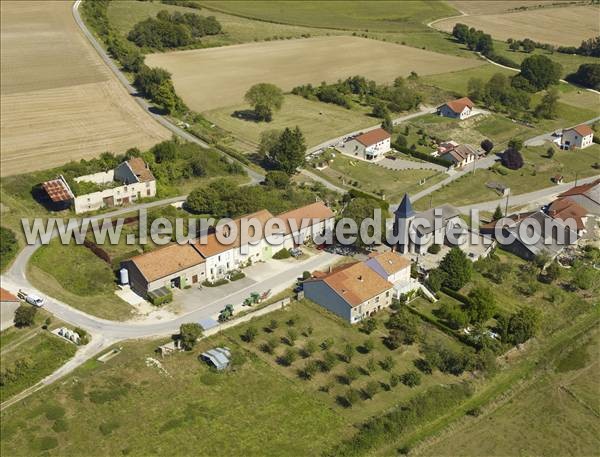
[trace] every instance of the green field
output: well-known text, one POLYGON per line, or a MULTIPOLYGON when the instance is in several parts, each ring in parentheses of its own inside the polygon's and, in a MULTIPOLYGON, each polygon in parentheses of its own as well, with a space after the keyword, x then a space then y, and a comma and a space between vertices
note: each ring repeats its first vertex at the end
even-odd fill
POLYGON ((316 28, 295 26, 258 21, 206 9, 195 9, 171 5, 166 5, 159 2, 142 2, 130 0, 110 2, 108 12, 110 22, 126 36, 136 23, 151 17, 155 17, 158 12, 163 10, 193 13, 208 16, 215 16, 222 26, 224 32, 219 35, 203 37, 200 42, 202 47, 219 46, 243 43, 259 40, 276 39, 299 38, 303 35, 319 36, 332 32, 316 28))
POLYGON ((299 2, 293 1, 201 1, 200 4, 209 8, 229 13, 271 22, 325 28, 367 31, 380 31, 393 32, 420 31, 426 28, 424 24, 435 19, 449 16, 458 15, 457 11, 446 3, 437 1, 412 0, 412 1, 306 1, 299 2))
MULTIPOLYGON (((11 327, 0 332, 1 364, 1 371, 9 370, 14 373, 16 363, 26 362, 25 368, 18 371, 18 375, 13 379, 5 381, 0 385, 0 401, 2 402, 25 389, 35 384, 61 366, 76 353, 77 346, 49 333, 49 331, 41 328, 49 314, 40 309, 36 315, 35 321, 32 327, 19 328, 11 327)), ((55 328, 60 326, 61 322, 53 320, 48 328, 55 328)))
MULTIPOLYGON (((502 198, 496 192, 486 187, 486 182, 500 182, 510 187, 512 195, 530 192, 552 186, 551 178, 557 174, 563 175, 566 182, 575 180, 576 176, 580 178, 598 174, 598 170, 591 167, 598 161, 600 150, 600 145, 594 145, 583 150, 571 151, 563 151, 555 148, 555 154, 551 159, 546 157, 547 146, 523 148, 522 153, 526 164, 520 170, 508 170, 498 164, 498 168, 507 174, 502 174, 494 169, 478 170, 473 174, 467 174, 431 194, 434 206, 444 203, 448 203, 459 206, 502 198)), ((429 204, 428 198, 415 203, 417 208, 426 209, 429 204)))
POLYGON ((386 200, 393 202, 400 199, 404 193, 412 193, 434 184, 445 178, 443 173, 430 170, 390 170, 371 163, 352 159, 338 152, 331 165, 322 171, 310 170, 336 184, 347 187, 351 185, 360 190, 379 195, 382 190, 385 195, 386 200), (421 185, 420 180, 427 180, 421 185))
MULTIPOLYGON (((446 433, 432 445, 420 449, 415 455, 426 456, 504 456, 528 455, 579 456, 596 455, 600 445, 600 432, 598 394, 598 380, 600 376, 600 365, 598 361, 599 339, 596 330, 582 349, 588 353, 589 360, 579 368, 562 372, 550 370, 542 373, 531 383, 514 396, 488 413, 476 418, 470 418, 446 433)), ((562 357, 570 357, 572 353, 566 353, 562 357)))
MULTIPOLYGON (((433 385, 457 382, 460 378, 435 372, 431 375, 424 375, 422 384, 414 388, 399 385, 386 391, 383 387, 371 400, 361 400, 359 406, 350 408, 339 405, 337 397, 349 388, 340 378, 349 364, 340 360, 330 373, 319 373, 311 380, 300 379, 297 371, 309 361, 322 359, 321 349, 305 359, 301 354, 290 367, 280 366, 275 360, 288 346, 298 353, 310 339, 319 344, 326 338, 334 338, 333 354, 341 353, 345 345, 361 346, 368 337, 313 304, 300 302, 200 342, 194 350, 160 359, 164 372, 146 362, 148 357, 155 357, 156 341, 141 341, 122 344, 123 352, 105 364, 91 360, 62 381, 24 400, 19 406, 3 411, 1 417, 2 455, 38 454, 44 447, 59 455, 81 455, 88 452, 90 439, 94 439, 94 453, 98 455, 169 453, 173 455, 271 455, 282 456, 317 455, 355 432, 354 425, 384 411, 397 402, 405 400, 433 385), (233 353, 234 367, 226 373, 216 373, 198 360, 199 352, 219 345, 227 345, 233 353), (284 338, 291 327, 300 335, 293 347, 281 342, 272 356, 259 350, 267 338, 284 338), (242 342, 240 335, 250 325, 259 331, 253 343, 242 342), (272 319, 279 323, 273 333, 264 330, 272 319), (329 393, 321 388, 330 384, 329 393), (291 317, 294 321, 293 327, 287 324, 291 317)), ((388 313, 379 313, 379 329, 371 335, 376 347, 368 354, 356 352, 351 364, 362 368, 371 356, 377 361, 390 354, 396 363, 390 373, 379 367, 371 374, 361 374, 351 387, 359 389, 371 379, 387 383, 391 373, 401 373, 413 367, 412 361, 418 356, 418 344, 391 351, 379 342, 385 331, 381 323, 388 313)), ((421 332, 429 339, 439 339, 452 346, 459 344, 440 332, 424 325, 421 332)))
POLYGON ((316 146, 322 142, 346 133, 377 124, 378 119, 368 116, 366 112, 355 109, 350 110, 331 104, 308 100, 296 95, 286 95, 281 110, 274 113, 272 122, 256 122, 235 117, 233 112, 251 109, 248 105, 242 105, 214 110, 204 113, 206 118, 228 131, 253 145, 257 145, 262 132, 270 130, 281 130, 287 127, 299 126, 305 136, 307 147, 316 146))
POLYGON ((122 320, 132 317, 133 308, 114 294, 116 279, 111 267, 82 245, 62 245, 58 238, 51 241, 49 245, 39 248, 32 257, 28 270, 28 276, 36 287, 49 295, 64 301, 76 308, 96 316, 108 319, 122 320))
POLYGON ((421 78, 423 83, 432 85, 451 92, 457 96, 466 96, 468 92, 468 83, 471 78, 477 78, 487 82, 494 74, 499 73, 509 76, 514 76, 516 72, 499 67, 489 63, 484 65, 470 69, 441 74, 424 76, 421 78))

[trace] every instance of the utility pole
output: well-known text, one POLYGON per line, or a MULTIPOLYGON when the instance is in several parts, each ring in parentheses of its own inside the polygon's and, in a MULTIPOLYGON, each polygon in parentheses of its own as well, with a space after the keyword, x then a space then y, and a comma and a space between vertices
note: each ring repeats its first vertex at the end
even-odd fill
POLYGON ((577 185, 578 178, 578 174, 576 171, 575 176, 575 182, 574 187, 578 186, 577 185))
POLYGON ((507 217, 508 217, 508 207, 509 197, 509 193, 507 193, 506 197, 505 212, 504 216, 507 217))

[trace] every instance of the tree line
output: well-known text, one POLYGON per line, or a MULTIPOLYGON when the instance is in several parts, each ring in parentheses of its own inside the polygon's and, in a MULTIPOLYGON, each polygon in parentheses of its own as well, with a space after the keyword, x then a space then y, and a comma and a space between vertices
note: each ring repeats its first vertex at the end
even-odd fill
POLYGON ((148 18, 137 23, 128 34, 128 40, 140 47, 145 47, 160 50, 187 46, 195 42, 202 37, 210 35, 216 35, 222 32, 222 26, 214 16, 205 17, 194 13, 182 13, 178 12, 170 13, 166 10, 161 10, 155 18, 148 18))

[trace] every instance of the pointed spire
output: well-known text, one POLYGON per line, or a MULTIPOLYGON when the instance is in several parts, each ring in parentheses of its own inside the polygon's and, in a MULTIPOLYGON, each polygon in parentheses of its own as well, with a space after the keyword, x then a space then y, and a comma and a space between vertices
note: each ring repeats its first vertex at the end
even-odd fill
POLYGON ((409 196, 405 193, 403 198, 400 204, 394 213, 397 219, 406 219, 412 217, 415 213, 412 206, 409 196))

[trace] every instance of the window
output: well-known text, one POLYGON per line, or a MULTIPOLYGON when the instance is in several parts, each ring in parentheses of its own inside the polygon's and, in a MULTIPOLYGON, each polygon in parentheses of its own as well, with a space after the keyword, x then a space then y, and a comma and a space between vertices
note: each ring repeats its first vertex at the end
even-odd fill
POLYGON ((388 290, 386 293, 386 297, 389 297, 390 293, 388 290))

